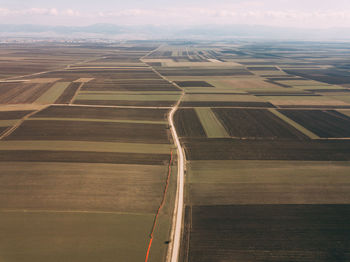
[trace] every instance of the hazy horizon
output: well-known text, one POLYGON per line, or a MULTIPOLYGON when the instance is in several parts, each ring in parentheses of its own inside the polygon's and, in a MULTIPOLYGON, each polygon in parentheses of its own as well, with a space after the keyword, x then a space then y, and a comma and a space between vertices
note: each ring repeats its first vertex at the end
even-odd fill
POLYGON ((99 23, 109 23, 119 25, 176 25, 181 26, 186 25, 191 26, 211 24, 216 25, 233 25, 237 24, 274 26, 300 28, 350 27, 350 2, 343 0, 332 1, 331 6, 329 1, 321 1, 311 0, 307 1, 297 0, 293 1, 281 0, 232 1, 226 0, 211 1, 205 0, 193 0, 189 1, 181 0, 175 1, 146 0, 141 2, 133 0, 127 1, 110 1, 106 0, 94 1, 88 1, 78 0, 73 2, 66 0, 57 1, 29 0, 24 2, 19 0, 0 0, 0 24, 25 24, 48 25, 83 26, 99 23))

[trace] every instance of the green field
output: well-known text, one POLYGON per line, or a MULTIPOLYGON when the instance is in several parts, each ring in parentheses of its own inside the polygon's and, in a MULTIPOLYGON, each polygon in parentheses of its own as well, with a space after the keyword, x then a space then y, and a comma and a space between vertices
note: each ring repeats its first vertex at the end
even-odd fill
POLYGON ((201 123, 208 138, 225 138, 229 137, 228 133, 220 122, 210 108, 196 108, 195 111, 201 123))
POLYGON ((121 214, 110 212, 66 212, 44 211, 6 211, 2 210, 0 213, 1 234, 0 245, 0 261, 26 261, 30 262, 43 261, 70 261, 74 262, 79 261, 143 261, 148 243, 148 236, 149 228, 153 220, 153 214, 121 214))

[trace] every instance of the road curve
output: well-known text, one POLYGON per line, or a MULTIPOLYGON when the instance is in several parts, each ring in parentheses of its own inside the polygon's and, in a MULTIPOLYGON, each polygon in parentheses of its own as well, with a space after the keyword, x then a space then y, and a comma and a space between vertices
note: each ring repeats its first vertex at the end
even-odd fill
POLYGON ((177 104, 173 107, 168 116, 168 119, 170 126, 174 142, 177 148, 178 164, 177 188, 174 210, 174 214, 171 233, 172 239, 170 243, 169 249, 168 251, 167 262, 178 262, 181 240, 182 223, 183 219, 184 199, 184 176, 185 158, 182 147, 175 128, 174 124, 173 117, 178 108, 184 93, 183 93, 177 104))

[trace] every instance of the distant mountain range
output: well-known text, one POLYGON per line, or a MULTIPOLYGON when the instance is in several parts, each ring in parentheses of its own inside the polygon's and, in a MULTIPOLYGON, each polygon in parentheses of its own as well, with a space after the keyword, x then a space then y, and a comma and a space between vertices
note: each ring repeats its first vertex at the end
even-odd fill
POLYGON ((0 36, 14 36, 51 37, 88 38, 93 37, 127 39, 203 39, 212 40, 245 38, 254 39, 270 39, 293 40, 350 40, 350 28, 309 29, 286 28, 255 25, 213 25, 191 26, 157 26, 153 25, 137 26, 125 26, 110 24, 96 24, 88 26, 53 26, 22 24, 18 25, 10 24, 0 24, 0 36))

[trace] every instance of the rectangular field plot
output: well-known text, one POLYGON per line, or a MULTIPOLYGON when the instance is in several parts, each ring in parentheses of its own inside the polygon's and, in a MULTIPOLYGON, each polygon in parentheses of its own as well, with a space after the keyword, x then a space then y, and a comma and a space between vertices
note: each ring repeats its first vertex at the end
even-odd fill
POLYGON ((136 143, 154 143, 165 144, 169 143, 168 135, 165 124, 149 124, 127 123, 101 122, 73 121, 51 120, 53 121, 29 120, 31 121, 26 121, 9 136, 5 140, 56 140, 79 141, 131 142, 136 143))
POLYGON ((219 205, 242 204, 346 204, 350 202, 350 185, 348 184, 350 169, 350 162, 344 162, 298 161, 228 161, 222 160, 214 161, 207 160, 203 161, 192 161, 188 162, 187 190, 189 196, 188 200, 190 205, 219 205))
POLYGON ((232 137, 245 138, 267 138, 274 139, 278 138, 293 139, 306 139, 307 137, 290 125, 274 115, 270 111, 262 109, 246 109, 224 108, 216 108, 212 109, 216 116, 220 121, 227 131, 232 137))
POLYGON ((143 261, 148 246, 150 226, 154 219, 154 214, 125 214, 111 213, 57 212, 8 212, 0 211, 0 229, 1 233, 0 246, 1 260, 6 261, 25 261, 30 262, 45 261, 60 262, 58 261, 77 262, 75 261, 107 262, 115 260, 120 261, 143 261))
POLYGON ((282 113, 294 121, 298 123, 306 128, 320 137, 325 138, 341 138, 350 137, 350 117, 333 110, 278 110, 282 113))
POLYGON ((156 165, 162 165, 169 160, 169 154, 142 153, 108 152, 102 152, 86 151, 82 150, 74 151, 67 149, 67 151, 62 150, 53 151, 52 149, 48 150, 38 150, 22 149, 14 150, 0 150, 0 162, 9 161, 20 162, 24 161, 33 162, 61 162, 84 163, 101 163, 124 164, 156 165))
POLYGON ((349 241, 350 227, 350 207, 346 205, 232 205, 230 206, 194 206, 186 210, 190 233, 188 259, 183 261, 199 261, 204 262, 227 261, 281 262, 300 261, 310 262, 321 261, 348 261, 350 257, 349 241))
POLYGON ((189 160, 282 160, 327 161, 346 161, 350 160, 350 140, 325 140, 321 141, 317 140, 306 140, 302 141, 298 140, 266 140, 252 139, 248 140, 228 139, 186 139, 182 139, 186 154, 189 160))
POLYGON ((176 129, 180 137, 206 137, 206 134, 196 113, 194 109, 181 109, 177 110, 174 116, 174 120, 176 129))
MULTIPOLYGON (((166 121, 166 116, 169 110, 163 109, 148 109, 126 108, 104 108, 100 107, 72 106, 51 106, 47 108, 34 115, 32 119, 37 117, 42 118, 74 118, 89 119, 124 120, 128 120, 161 121, 166 121)), ((1 118, 1 111, 0 116, 1 118)))
POLYGON ((21 210, 25 209, 36 210, 45 210, 68 211, 77 210, 86 211, 131 212, 144 212, 155 213, 162 198, 163 189, 167 176, 167 166, 163 165, 156 166, 152 165, 125 165, 74 163, 35 163, 23 162, 19 163, 9 162, 1 162, 0 175, 0 209, 8 209, 21 210))
POLYGON ((157 144, 135 143, 102 142, 82 141, 73 141, 51 140, 35 140, 5 141, 0 141, 0 146, 1 150, 9 150, 13 151, 22 150, 34 150, 38 151, 42 150, 47 151, 66 151, 95 152, 126 153, 155 154, 170 154, 171 146, 170 144, 157 144))
POLYGON ((205 81, 176 81, 177 82, 175 83, 181 87, 215 87, 209 83, 205 81))

